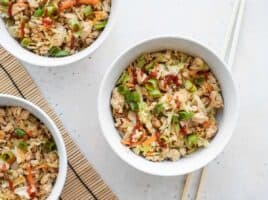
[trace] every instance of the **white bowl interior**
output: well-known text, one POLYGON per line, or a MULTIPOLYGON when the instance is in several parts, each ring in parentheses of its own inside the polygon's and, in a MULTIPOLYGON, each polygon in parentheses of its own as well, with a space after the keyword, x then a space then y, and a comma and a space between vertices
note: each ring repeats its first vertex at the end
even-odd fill
POLYGON ((35 116, 47 126, 51 133, 54 139, 57 146, 57 150, 59 155, 59 170, 57 178, 52 191, 48 197, 47 200, 54 200, 58 198, 61 193, 62 190, 64 185, 67 171, 67 156, 63 140, 61 136, 59 131, 52 120, 47 116, 47 114, 38 107, 35 105, 23 99, 14 96, 8 95, 0 95, 0 106, 18 106, 22 107, 27 110, 35 116))
POLYGON ((218 155, 224 148, 231 136, 238 116, 238 104, 236 90, 231 76, 225 65, 212 51, 200 44, 191 40, 173 37, 161 37, 154 39, 147 40, 131 48, 121 55, 112 65, 104 76, 100 89, 98 101, 99 117, 100 124, 104 135, 106 139, 114 151, 125 161, 132 166, 144 172, 155 175, 170 176, 185 174, 198 169, 204 166, 218 155), (203 148, 192 154, 175 162, 168 161, 162 162, 154 162, 148 161, 137 155, 120 143, 120 137, 114 125, 110 104, 111 93, 116 81, 124 69, 142 53, 155 51, 169 49, 179 50, 188 54, 201 57, 206 61, 217 78, 221 87, 224 100, 224 110, 220 112, 218 117, 219 121, 219 130, 207 148, 203 148))
POLYGON ((108 21, 108 22, 105 28, 96 40, 88 47, 77 53, 73 55, 59 58, 48 57, 40 56, 22 47, 9 33, 2 18, 0 18, 0 45, 2 45, 7 51, 20 60, 33 65, 40 66, 52 67, 65 65, 73 63, 78 61, 90 55, 91 54, 101 45, 108 35, 114 22, 115 18, 117 4, 117 0, 113 0, 112 3, 110 15, 108 21))

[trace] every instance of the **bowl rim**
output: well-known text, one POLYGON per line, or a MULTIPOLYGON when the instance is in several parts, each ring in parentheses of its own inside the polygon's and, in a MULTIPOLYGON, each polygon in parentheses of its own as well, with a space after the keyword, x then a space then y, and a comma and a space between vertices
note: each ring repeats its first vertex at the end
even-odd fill
POLYGON ((15 46, 10 44, 6 41, 0 37, 0 45, 7 51, 12 55, 21 61, 35 66, 48 67, 57 67, 74 63, 87 57, 93 54, 103 43, 108 37, 115 22, 117 13, 118 0, 111 0, 111 7, 109 16, 107 24, 104 29, 93 43, 84 49, 74 54, 69 56, 56 58, 57 57, 51 57, 41 56, 30 51, 22 47, 16 39, 8 32, 4 22, 0 16, 0 26, 2 22, 3 29, 0 28, 0 35, 5 34, 9 38, 14 41, 15 46), (20 53, 15 49, 19 49, 21 53, 20 53))
MULTIPOLYGON (((209 163, 213 160, 223 151, 230 140, 232 136, 238 120, 239 112, 239 97, 237 91, 237 87, 234 81, 229 68, 227 64, 211 49, 206 45, 192 38, 183 36, 171 35, 156 35, 158 36, 149 37, 140 41, 136 42, 136 43, 119 54, 106 71, 102 79, 100 84, 97 103, 98 103, 97 107, 98 111, 98 119, 101 131, 106 141, 118 157, 130 166, 142 172, 150 175, 159 176, 175 176, 184 175, 199 169, 203 167, 209 163), (134 49, 145 43, 153 42, 157 40, 164 40, 166 39, 183 40, 187 42, 203 48, 219 61, 224 68, 228 77, 230 78, 232 86, 233 86, 235 110, 232 110, 233 114, 234 123, 230 130, 230 134, 222 144, 222 148, 215 153, 214 152, 215 156, 211 157, 205 161, 201 162, 197 165, 189 169, 186 169, 182 172, 176 171, 178 172, 160 171, 151 171, 143 167, 139 167, 132 163, 121 154, 124 154, 115 147, 109 139, 109 133, 108 135, 109 130, 104 130, 104 124, 107 122, 102 119, 101 115, 105 115, 107 113, 102 113, 103 108, 100 104, 105 89, 106 81, 110 74, 113 73, 113 69, 115 68, 117 63, 125 56, 134 49)), ((147 160, 143 158, 144 161, 148 161, 147 160)), ((142 50, 139 51, 142 53, 142 50)))
POLYGON ((47 126, 48 123, 51 127, 50 131, 53 137, 57 142, 57 146, 59 157, 59 169, 56 180, 51 191, 46 199, 47 200, 52 200, 57 199, 60 195, 63 189, 65 182, 67 174, 67 156, 66 149, 63 138, 59 130, 54 122, 40 107, 29 101, 23 98, 12 95, 6 94, 0 94, 0 99, 2 98, 7 99, 10 103, 10 105, 8 104, 4 105, 0 105, 1 107, 5 106, 12 106, 12 102, 14 102, 18 106, 27 110, 29 109, 25 108, 27 106, 36 111, 38 114, 46 119, 47 123, 44 122, 36 116, 32 112, 28 111, 36 117, 43 123, 47 126))

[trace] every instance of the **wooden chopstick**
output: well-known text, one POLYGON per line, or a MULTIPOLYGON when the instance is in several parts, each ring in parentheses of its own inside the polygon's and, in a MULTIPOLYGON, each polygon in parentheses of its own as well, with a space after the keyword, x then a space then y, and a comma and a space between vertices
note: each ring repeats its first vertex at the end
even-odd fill
MULTIPOLYGON (((240 32, 245 5, 245 0, 238 0, 236 3, 234 13, 234 17, 232 17, 229 30, 226 36, 224 49, 223 52, 223 56, 230 69, 233 65, 233 64, 235 56, 238 43, 239 34, 240 32)), ((201 198, 201 192, 203 187, 206 174, 207 170, 205 166, 202 170, 200 179, 196 195, 196 200, 200 200, 201 198)))
MULTIPOLYGON (((245 5, 245 0, 237 0, 234 7, 230 25, 229 26, 225 39, 224 47, 222 52, 222 56, 230 68, 232 67, 234 60, 238 43, 239 34, 240 32, 245 5)), ((201 174, 195 197, 196 200, 201 200, 201 193, 204 183, 205 178, 207 173, 207 168, 203 167, 201 171, 201 174)), ((181 200, 186 200, 187 198, 187 194, 189 190, 190 184, 192 177, 193 173, 189 173, 186 177, 185 185, 182 193, 181 200)))
POLYGON ((233 33, 232 42, 230 42, 229 55, 229 57, 225 60, 229 66, 231 68, 233 65, 234 60, 236 53, 240 31, 243 17, 245 8, 246 0, 241 0, 241 1, 238 13, 236 22, 233 33))
POLYGON ((191 179, 192 181, 192 177, 193 173, 191 173, 187 175, 185 179, 184 188, 182 193, 181 200, 187 200, 187 195, 189 190, 191 179))

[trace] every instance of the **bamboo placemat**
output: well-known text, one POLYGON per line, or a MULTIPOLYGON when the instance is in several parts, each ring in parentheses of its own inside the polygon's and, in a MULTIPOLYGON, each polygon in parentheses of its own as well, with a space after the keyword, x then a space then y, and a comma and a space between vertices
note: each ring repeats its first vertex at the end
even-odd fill
POLYGON ((67 177, 64 189, 61 195, 60 199, 65 200, 113 200, 117 199, 113 193, 97 173, 88 162, 77 146, 73 141, 69 135, 54 111, 50 107, 38 88, 32 80, 30 76, 21 64, 13 57, 0 47, 0 93, 15 95, 26 99, 37 105, 45 111, 54 121, 62 134, 66 146, 68 157, 68 170, 67 177))

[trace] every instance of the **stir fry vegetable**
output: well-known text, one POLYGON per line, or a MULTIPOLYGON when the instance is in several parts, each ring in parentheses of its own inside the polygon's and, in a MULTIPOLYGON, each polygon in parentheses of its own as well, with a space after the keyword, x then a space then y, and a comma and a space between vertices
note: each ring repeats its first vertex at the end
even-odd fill
POLYGON ((20 43, 22 47, 41 56, 54 57, 65 57, 77 53, 91 45, 99 36, 107 25, 111 7, 111 0, 68 0, 46 1, 37 1, 33 0, 29 1, 23 0, 0 0, 0 15, 3 19, 10 34, 20 43))
POLYGON ((0 107, 0 116, 1 120, 0 135, 0 186, 0 199, 12 200, 19 199, 23 200, 30 199, 38 200, 47 199, 52 190, 58 174, 59 164, 59 159, 55 142, 48 128, 38 119, 26 110, 20 107, 0 107))
POLYGON ((66 56, 70 54, 69 52, 65 50, 61 50, 60 48, 56 47, 52 47, 49 51, 49 55, 53 56, 54 57, 62 57, 66 56))
POLYGON ((151 161, 176 160, 208 145, 210 140, 214 137, 217 131, 217 126, 216 115, 217 111, 223 107, 223 100, 220 91, 219 85, 213 74, 204 60, 198 57, 194 57, 181 52, 175 51, 167 50, 165 51, 146 53, 141 55, 124 70, 118 79, 112 93, 111 103, 113 116, 115 121, 115 126, 122 137, 122 144, 125 145, 136 153, 151 161))
POLYGON ((16 127, 15 132, 16 136, 20 137, 24 137, 22 136, 26 135, 26 133, 23 129, 17 128, 16 127))

